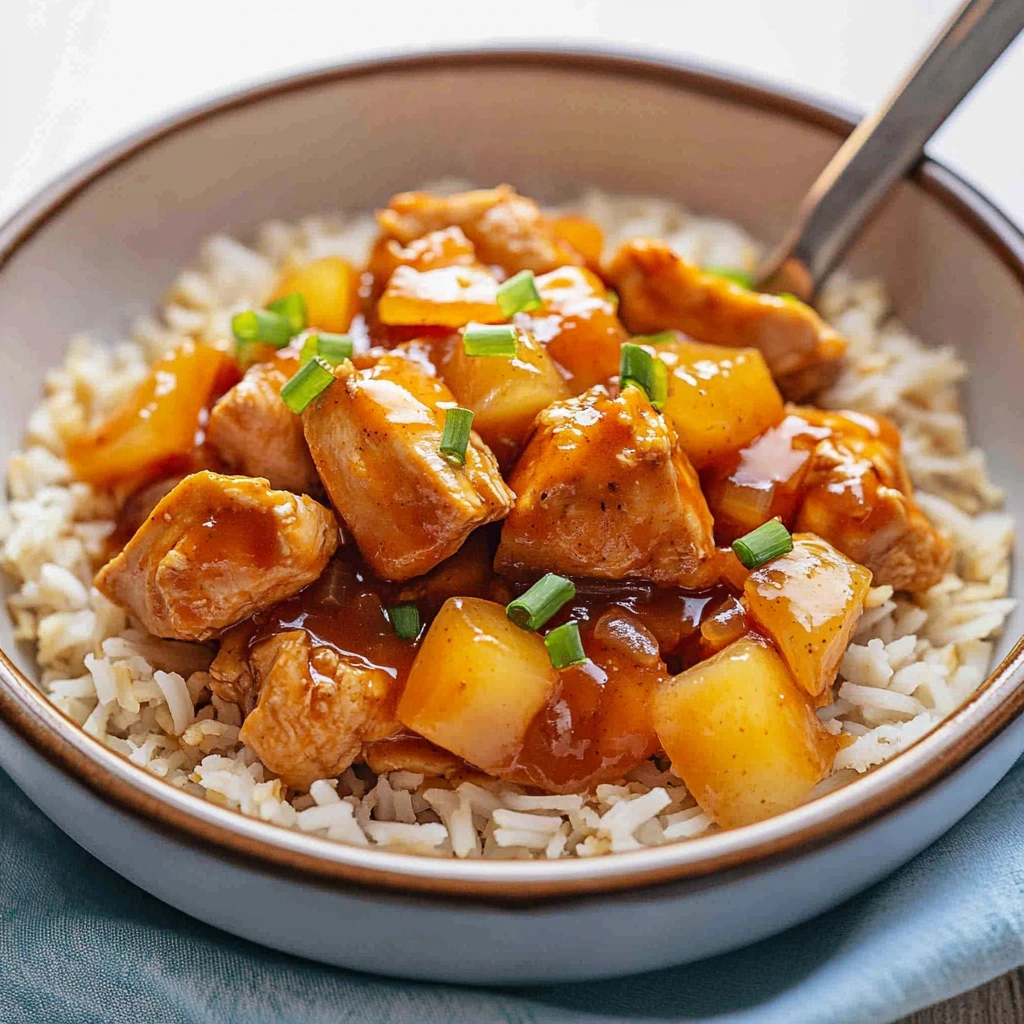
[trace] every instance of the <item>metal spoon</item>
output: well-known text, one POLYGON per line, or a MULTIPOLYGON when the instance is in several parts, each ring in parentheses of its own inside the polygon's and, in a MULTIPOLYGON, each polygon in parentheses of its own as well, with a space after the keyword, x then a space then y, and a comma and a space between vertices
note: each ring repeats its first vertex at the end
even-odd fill
POLYGON ((924 145, 1024 28, 1024 0, 969 0, 942 30, 914 68, 876 112, 862 120, 821 173, 802 202, 792 228, 758 270, 757 289, 763 291, 788 291, 808 300, 838 261, 889 188, 921 157, 924 145))

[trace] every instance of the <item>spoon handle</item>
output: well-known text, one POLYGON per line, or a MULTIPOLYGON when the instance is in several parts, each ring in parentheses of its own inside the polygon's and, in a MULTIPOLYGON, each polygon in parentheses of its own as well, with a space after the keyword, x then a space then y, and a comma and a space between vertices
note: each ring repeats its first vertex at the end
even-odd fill
POLYGON ((789 290, 808 298, 833 268, 872 211, 893 184, 920 158, 925 144, 1024 27, 1024 0, 968 0, 941 32, 917 64, 876 112, 862 120, 819 176, 801 204, 793 227, 758 272, 758 288, 768 291, 789 290))

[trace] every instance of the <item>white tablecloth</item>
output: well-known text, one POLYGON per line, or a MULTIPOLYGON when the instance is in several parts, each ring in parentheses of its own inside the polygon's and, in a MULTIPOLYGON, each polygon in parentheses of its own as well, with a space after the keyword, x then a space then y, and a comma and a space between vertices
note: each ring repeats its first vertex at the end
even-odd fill
MULTIPOLYGON (((402 47, 439 47, 497 41, 607 43, 689 56, 748 71, 864 110, 881 99, 959 0, 508 0, 390 0, 380 4, 343 0, 0 0, 0 217, 8 213, 41 184, 96 149, 157 116, 252 80, 371 52, 402 47)), ((1024 38, 985 79, 935 141, 933 150, 985 190, 1024 223, 1024 38)))

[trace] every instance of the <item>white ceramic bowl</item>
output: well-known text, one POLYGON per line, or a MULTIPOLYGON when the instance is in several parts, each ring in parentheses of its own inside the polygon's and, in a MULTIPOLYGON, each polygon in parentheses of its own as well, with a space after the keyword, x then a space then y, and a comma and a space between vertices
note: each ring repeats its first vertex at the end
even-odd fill
MULTIPOLYGON (((115 870, 185 912, 250 939, 327 962, 373 971, 452 981, 516 983, 609 976, 695 959, 751 942, 833 906, 905 862, 958 820, 1000 779, 1024 748, 1024 681, 1018 612, 1001 647, 1006 659, 971 703, 909 751, 845 788, 769 821, 684 843, 603 858, 554 862, 459 862, 354 848, 254 821, 182 793, 113 754, 60 715, 31 685, 31 657, 14 645, 6 616, 0 625, 0 763, 59 827, 115 870)), ((84 328, 111 337, 154 302, 207 233, 217 229, 245 235, 267 218, 381 204, 393 192, 449 173, 484 183, 509 181, 541 199, 565 198, 591 184, 614 192, 660 194, 741 223, 766 240, 777 237, 799 198, 850 128, 849 120, 802 100, 686 67, 625 57, 532 51, 413 56, 349 66, 272 83, 188 112, 121 144, 49 188, 0 231, 0 318, 4 357, 0 460, 16 447, 46 369, 57 364, 68 336, 84 328)), ((973 373, 967 389, 972 434, 988 454, 993 477, 1007 488, 1009 509, 1024 521, 1017 409, 1024 364, 1024 238, 992 206, 942 167, 930 162, 899 187, 847 261, 854 272, 884 276, 901 317, 930 342, 958 344, 973 373)))

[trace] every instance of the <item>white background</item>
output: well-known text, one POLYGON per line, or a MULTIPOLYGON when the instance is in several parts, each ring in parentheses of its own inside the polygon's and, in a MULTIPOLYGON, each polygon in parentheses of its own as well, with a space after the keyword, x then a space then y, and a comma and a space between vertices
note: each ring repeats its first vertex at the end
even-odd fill
MULTIPOLYGON (((383 50, 505 42, 602 43, 694 57, 759 75, 863 110, 881 100, 959 0, 536 0, 154 0, 0 0, 0 217, 54 175, 108 142, 160 115, 252 80, 383 50)), ((981 186, 1022 224, 1024 220, 1024 38, 1020 39, 979 86, 936 139, 933 151, 981 186)))

